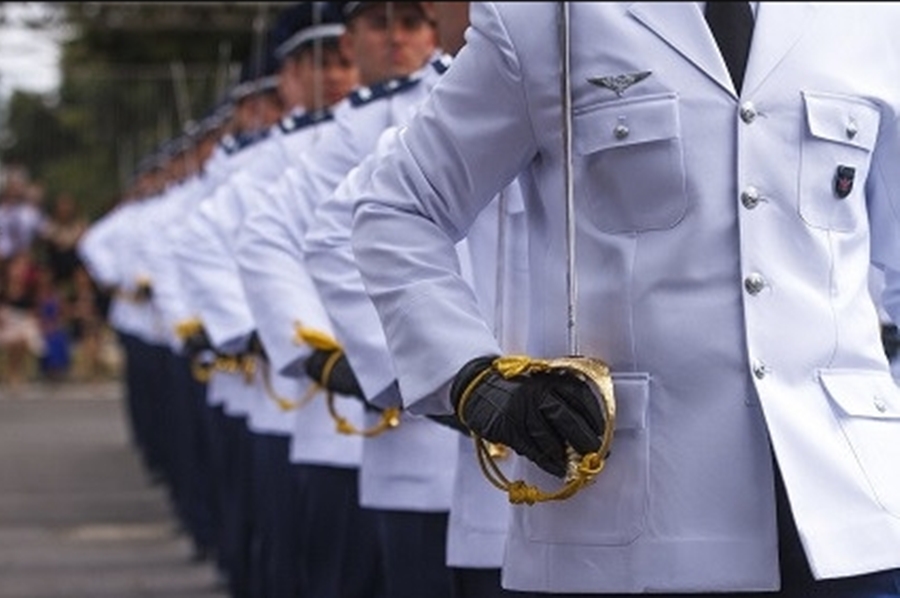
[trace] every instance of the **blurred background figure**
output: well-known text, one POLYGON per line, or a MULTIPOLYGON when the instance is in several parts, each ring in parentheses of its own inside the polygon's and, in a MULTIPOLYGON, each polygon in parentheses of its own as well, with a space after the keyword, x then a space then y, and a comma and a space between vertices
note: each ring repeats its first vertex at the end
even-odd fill
POLYGON ((27 170, 20 167, 8 167, 4 173, 2 190, 0 190, 0 262, 8 261, 14 256, 31 248, 41 226, 43 217, 39 207, 40 202, 35 200, 38 195, 34 192, 38 189, 32 185, 27 170))
POLYGON ((67 298, 68 328, 69 336, 72 346, 72 363, 71 374, 73 379, 92 381, 114 373, 115 367, 107 351, 102 350, 110 345, 109 338, 105 344, 103 339, 109 336, 104 324, 103 315, 105 307, 105 297, 99 292, 84 266, 79 263, 74 267, 69 294, 67 298))
POLYGON ((62 294, 55 283, 53 271, 45 265, 39 265, 35 270, 36 314, 43 342, 43 351, 39 358, 39 369, 41 377, 48 381, 56 382, 64 380, 69 373, 70 361, 70 341, 67 324, 68 316, 62 294))
POLYGON ((75 249, 78 241, 86 230, 88 221, 80 211, 74 197, 69 193, 63 192, 58 195, 48 216, 44 219, 39 233, 43 248, 46 261, 51 273, 53 281, 57 284, 67 288, 72 284, 72 280, 79 262, 79 258, 75 249))
POLYGON ((115 374, 114 358, 104 354, 103 297, 84 269, 76 250, 76 245, 87 228, 88 220, 71 192, 61 191, 51 205, 44 205, 45 187, 41 181, 33 180, 25 166, 8 166, 3 170, 0 188, 0 379, 14 388, 30 380, 60 381, 68 378, 74 361, 78 362, 77 376, 92 379, 115 374))
POLYGON ((28 251, 21 251, 7 258, 0 266, 0 352, 4 357, 2 379, 8 385, 10 390, 17 390, 20 385, 26 381, 30 373, 29 356, 39 357, 44 354, 45 346, 36 313, 38 294, 38 272, 37 265, 28 251))

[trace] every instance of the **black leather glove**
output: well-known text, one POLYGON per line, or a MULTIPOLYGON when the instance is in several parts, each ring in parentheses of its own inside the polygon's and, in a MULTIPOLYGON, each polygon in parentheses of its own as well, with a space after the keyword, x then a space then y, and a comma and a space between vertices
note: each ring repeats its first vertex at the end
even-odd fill
POLYGON ((345 354, 341 352, 328 377, 327 384, 323 384, 323 377, 325 366, 336 351, 331 350, 315 349, 312 354, 305 362, 305 371, 315 382, 336 393, 351 396, 365 400, 363 393, 347 359, 345 354))
POLYGON ((254 330, 249 338, 248 343, 247 351, 252 354, 267 360, 268 358, 263 343, 256 330, 254 330))
MULTIPOLYGON (((566 444, 570 445, 581 454, 598 451, 605 426, 604 415, 590 387, 577 377, 564 371, 531 374, 507 379, 495 371, 490 371, 476 384, 464 406, 461 418, 474 433, 489 441, 503 444, 532 461, 546 471, 561 478, 566 474, 566 444)), ((486 356, 472 360, 462 367, 455 377, 451 389, 451 400, 456 411, 465 390, 476 377, 491 364, 496 356, 486 356)))
POLYGON ((455 414, 451 414, 447 415, 427 415, 426 417, 434 422, 454 430, 466 436, 470 436, 470 429, 463 424, 455 414))
POLYGON ((134 293, 134 297, 136 301, 141 302, 145 302, 151 300, 153 296, 153 291, 152 287, 150 283, 144 282, 139 282, 135 288, 134 293))
POLYGON ((204 328, 200 327, 197 331, 193 332, 184 339, 183 344, 183 351, 186 356, 193 359, 202 353, 213 349, 211 342, 204 328))

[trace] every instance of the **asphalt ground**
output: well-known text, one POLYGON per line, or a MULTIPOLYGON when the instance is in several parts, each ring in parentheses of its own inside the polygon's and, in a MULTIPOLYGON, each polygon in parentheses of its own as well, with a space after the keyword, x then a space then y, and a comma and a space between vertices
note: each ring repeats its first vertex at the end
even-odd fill
POLYGON ((136 598, 140 597, 215 598, 226 596, 211 564, 190 562, 191 544, 179 530, 171 511, 166 488, 152 483, 131 444, 122 395, 124 387, 117 379, 96 383, 32 383, 11 392, 0 385, 0 598, 136 598))

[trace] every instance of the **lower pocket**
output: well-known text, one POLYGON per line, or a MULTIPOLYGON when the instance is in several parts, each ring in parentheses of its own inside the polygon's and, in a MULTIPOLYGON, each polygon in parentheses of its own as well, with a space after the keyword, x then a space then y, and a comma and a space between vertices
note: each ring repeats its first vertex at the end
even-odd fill
MULTIPOLYGON (((620 545, 630 543, 643 532, 648 499, 649 479, 649 441, 647 412, 649 407, 649 375, 637 373, 613 374, 613 378, 617 410, 617 425, 605 467, 592 484, 568 499, 517 508, 516 517, 521 518, 525 532, 530 539, 538 542, 595 545, 620 545)), ((562 484, 560 480, 544 472, 524 459, 519 459, 516 476, 547 491, 557 488, 562 484)))
POLYGON ((900 461, 900 390, 888 373, 851 370, 825 370, 818 372, 821 382, 836 406, 835 415, 850 449, 869 483, 877 501, 888 511, 894 515, 900 517, 900 474, 898 468, 900 461))

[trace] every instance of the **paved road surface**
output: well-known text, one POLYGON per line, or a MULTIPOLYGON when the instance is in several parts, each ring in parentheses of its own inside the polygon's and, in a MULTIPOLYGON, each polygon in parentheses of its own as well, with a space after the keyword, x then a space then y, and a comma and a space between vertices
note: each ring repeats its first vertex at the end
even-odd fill
POLYGON ((222 598, 227 594, 218 588, 212 565, 189 563, 190 546, 185 537, 177 531, 163 487, 151 485, 129 441, 119 382, 90 384, 31 385, 13 394, 0 386, 0 598, 222 598))

